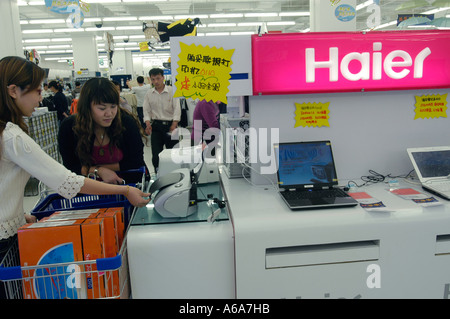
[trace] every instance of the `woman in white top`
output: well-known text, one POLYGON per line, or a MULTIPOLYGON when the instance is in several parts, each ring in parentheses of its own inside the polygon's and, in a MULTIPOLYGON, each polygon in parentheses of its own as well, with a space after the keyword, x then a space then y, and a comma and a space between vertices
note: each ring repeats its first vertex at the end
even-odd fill
MULTIPOLYGON (((118 194, 125 195, 133 206, 142 207, 146 205, 150 199, 143 199, 151 195, 136 188, 123 185, 106 184, 71 172, 44 152, 40 147, 27 133, 27 127, 23 119, 24 116, 30 116, 41 99, 41 87, 45 72, 35 64, 22 58, 16 57, 6 57, 0 60, 0 248, 17 233, 17 229, 27 222, 34 222, 35 218, 28 214, 24 214, 23 201, 25 186, 31 175, 35 177, 67 199, 74 197, 78 193, 99 195, 118 194)), ((0 251, 0 262, 2 256, 0 251)))

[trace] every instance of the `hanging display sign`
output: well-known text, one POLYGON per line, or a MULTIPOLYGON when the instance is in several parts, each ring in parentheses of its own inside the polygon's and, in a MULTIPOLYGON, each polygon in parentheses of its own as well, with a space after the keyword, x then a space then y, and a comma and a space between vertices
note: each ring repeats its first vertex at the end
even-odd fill
POLYGON ((173 97, 181 97, 211 101, 220 101, 227 104, 227 97, 231 68, 234 49, 228 50, 221 48, 212 47, 193 44, 189 45, 180 42, 180 47, 181 51, 179 55, 178 67, 175 85, 177 90, 173 97))
POLYGON ((450 88, 450 30, 428 30, 427 31, 359 32, 302 33, 256 35, 252 36, 253 94, 287 94, 333 92, 370 91, 439 88, 450 88))

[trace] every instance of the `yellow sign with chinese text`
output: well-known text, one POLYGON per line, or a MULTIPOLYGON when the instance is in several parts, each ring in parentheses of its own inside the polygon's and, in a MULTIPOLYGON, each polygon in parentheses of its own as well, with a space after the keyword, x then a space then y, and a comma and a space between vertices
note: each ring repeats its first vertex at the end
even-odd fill
POLYGON ((300 127, 298 126, 307 127, 316 127, 329 126, 329 106, 330 102, 324 103, 317 103, 306 103, 298 104, 300 103, 295 103, 296 106, 295 117, 296 122, 294 127, 300 127))
POLYGON ((441 95, 437 94, 435 95, 431 95, 415 96, 416 100, 415 109, 415 119, 422 118, 422 119, 429 118, 437 118, 442 117, 447 118, 447 94, 441 95))
POLYGON ((140 52, 147 51, 151 50, 150 49, 148 43, 149 42, 139 42, 139 44, 140 52))
POLYGON ((194 44, 188 45, 180 42, 180 51, 175 85, 177 89, 175 93, 174 97, 181 97, 190 98, 216 102, 220 101, 227 104, 227 97, 231 68, 232 62, 231 58, 234 52, 234 49, 227 50, 220 48, 198 45, 194 44))

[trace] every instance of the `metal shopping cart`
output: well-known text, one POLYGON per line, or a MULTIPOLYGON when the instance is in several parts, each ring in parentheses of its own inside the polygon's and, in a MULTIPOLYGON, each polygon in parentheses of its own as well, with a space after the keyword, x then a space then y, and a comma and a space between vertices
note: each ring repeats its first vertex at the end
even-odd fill
MULTIPOLYGON (((21 266, 20 262, 17 242, 11 245, 0 264, 0 289, 4 289, 8 299, 128 299, 131 294, 128 268, 126 230, 124 238, 117 256, 109 258, 81 261, 48 263, 43 265, 21 266)), ((123 195, 84 195, 80 194, 70 199, 66 199, 54 192, 46 196, 42 196, 39 202, 30 213, 40 219, 49 216, 57 211, 80 210, 99 208, 124 207, 124 215, 125 229, 127 230, 134 208, 123 195)), ((145 177, 145 168, 127 171, 122 173, 128 184, 143 189, 146 182, 145 177)))
POLYGON ((0 281, 4 283, 4 287, 7 299, 128 299, 131 294, 128 267, 126 235, 119 253, 116 257, 99 259, 90 261, 81 261, 33 266, 20 266, 17 245, 12 245, 0 263, 0 281))

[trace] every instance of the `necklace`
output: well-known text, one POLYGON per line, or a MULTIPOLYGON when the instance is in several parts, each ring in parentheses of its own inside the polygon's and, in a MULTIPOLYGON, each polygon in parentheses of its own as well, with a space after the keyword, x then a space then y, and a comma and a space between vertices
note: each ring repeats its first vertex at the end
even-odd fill
POLYGON ((100 135, 101 139, 101 143, 97 137, 97 135, 95 135, 95 137, 97 141, 98 143, 99 141, 99 145, 100 147, 98 153, 99 156, 103 157, 105 153, 104 149, 102 148, 105 136, 105 132, 102 132, 104 133, 100 135))

